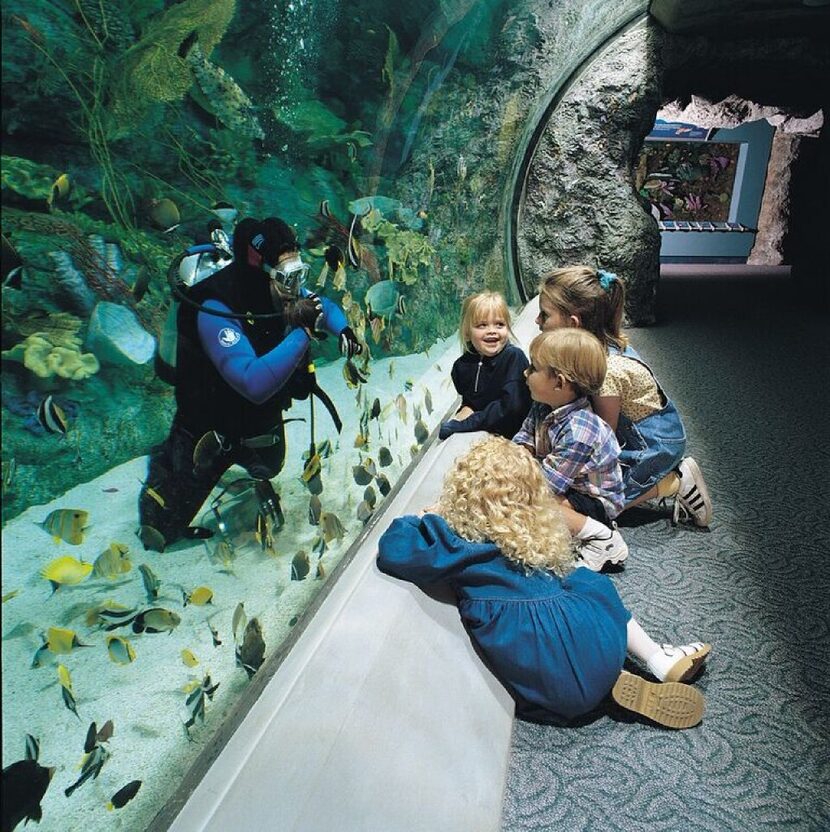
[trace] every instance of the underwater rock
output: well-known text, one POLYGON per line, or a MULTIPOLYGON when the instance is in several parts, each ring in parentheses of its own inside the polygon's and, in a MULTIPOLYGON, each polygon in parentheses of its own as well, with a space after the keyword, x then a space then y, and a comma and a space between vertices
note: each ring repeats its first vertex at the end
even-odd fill
POLYGON ((62 251, 49 252, 49 257, 55 265, 57 280, 58 293, 64 304, 74 312, 84 317, 89 316, 93 309, 96 301, 96 295, 88 285, 84 276, 76 267, 70 255, 62 251))
POLYGON ((134 312, 128 308, 120 305, 102 301, 95 306, 91 316, 86 341, 87 348, 94 351, 103 362, 123 366, 134 364, 142 365, 150 361, 154 355, 156 339, 143 328, 134 312))

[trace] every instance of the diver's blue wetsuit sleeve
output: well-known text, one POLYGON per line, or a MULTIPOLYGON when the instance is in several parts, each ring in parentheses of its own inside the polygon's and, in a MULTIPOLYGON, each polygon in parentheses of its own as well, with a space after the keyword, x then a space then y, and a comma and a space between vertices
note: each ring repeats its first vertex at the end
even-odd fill
MULTIPOLYGON (((200 312, 197 316, 197 325, 201 343, 207 355, 222 377, 235 391, 255 404, 260 404, 266 401, 283 387, 305 356, 310 342, 308 335, 300 328, 292 330, 273 350, 261 356, 257 355, 237 320, 200 312)), ((223 312, 231 312, 228 307, 216 300, 207 300, 204 306, 223 312)))
MULTIPOLYGON (((320 295, 319 298, 321 302, 323 311, 323 328, 332 335, 337 336, 348 326, 348 322, 342 309, 335 303, 329 299, 320 295)), ((307 297, 311 294, 308 290, 302 288, 301 292, 302 296, 307 297)))

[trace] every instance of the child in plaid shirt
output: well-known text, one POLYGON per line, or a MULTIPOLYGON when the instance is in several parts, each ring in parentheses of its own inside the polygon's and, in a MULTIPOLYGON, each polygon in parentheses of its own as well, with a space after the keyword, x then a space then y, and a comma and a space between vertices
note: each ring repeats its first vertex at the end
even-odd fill
POLYGON ((588 397, 601 387, 606 373, 606 353, 596 336, 582 329, 563 329, 540 334, 530 344, 531 365, 524 373, 534 403, 519 432, 514 436, 513 441, 529 450, 540 463, 552 492, 559 498, 569 530, 576 539, 581 564, 595 571, 601 570, 606 563, 619 564, 628 557, 628 548, 612 521, 624 507, 624 485, 618 460, 620 449, 613 432, 591 409, 588 397))

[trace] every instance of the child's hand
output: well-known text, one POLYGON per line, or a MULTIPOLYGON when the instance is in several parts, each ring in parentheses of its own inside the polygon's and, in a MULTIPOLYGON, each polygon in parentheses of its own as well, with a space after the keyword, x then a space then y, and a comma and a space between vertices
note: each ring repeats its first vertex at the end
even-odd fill
POLYGON ((461 421, 465 420, 472 415, 475 411, 468 406, 464 406, 455 413, 454 420, 461 421))
POLYGON ((437 505, 431 505, 424 508, 420 511, 418 516, 422 517, 426 514, 433 513, 437 513, 437 505))

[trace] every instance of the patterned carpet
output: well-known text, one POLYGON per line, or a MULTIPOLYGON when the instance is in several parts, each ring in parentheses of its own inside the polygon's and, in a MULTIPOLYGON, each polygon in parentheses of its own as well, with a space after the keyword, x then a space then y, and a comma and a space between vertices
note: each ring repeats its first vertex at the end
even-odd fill
POLYGON ((697 684, 708 700, 704 722, 689 731, 663 730, 608 706, 576 726, 562 728, 516 721, 503 816, 503 830, 604 830, 817 831, 830 829, 830 555, 827 481, 830 476, 829 333, 827 312, 792 302, 789 280, 750 276, 735 278, 670 277, 660 283, 660 326, 630 331, 633 343, 648 361, 683 415, 689 437, 687 452, 700 462, 715 505, 711 531, 672 527, 668 513, 641 509, 626 519, 622 531, 632 551, 625 569, 612 576, 626 604, 658 641, 711 641, 713 654, 697 684))

